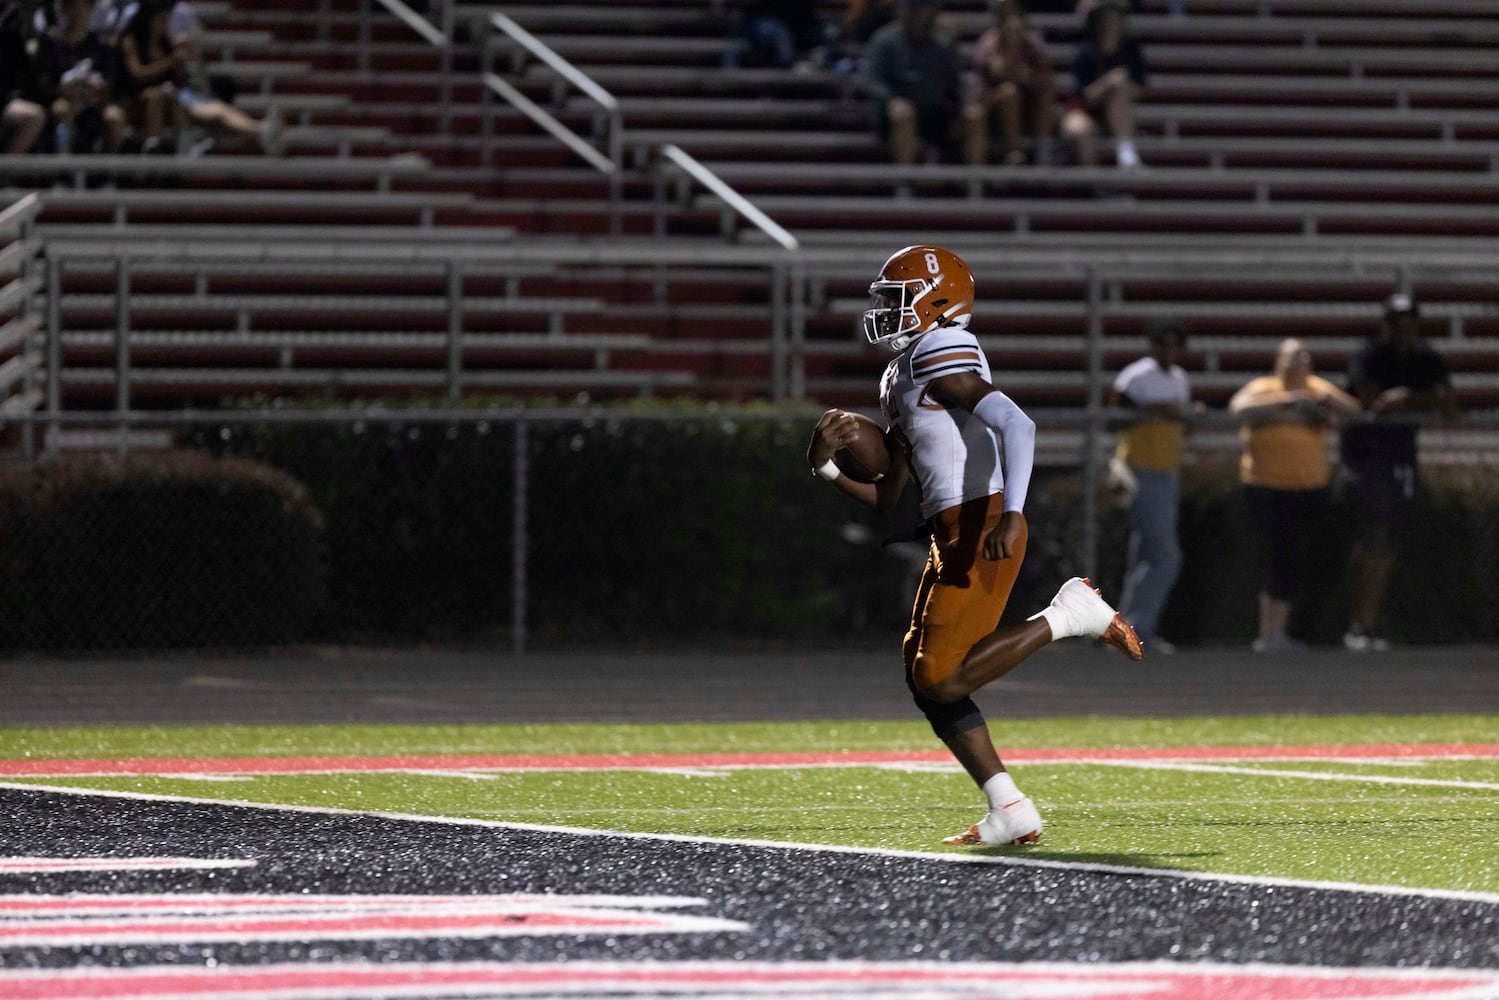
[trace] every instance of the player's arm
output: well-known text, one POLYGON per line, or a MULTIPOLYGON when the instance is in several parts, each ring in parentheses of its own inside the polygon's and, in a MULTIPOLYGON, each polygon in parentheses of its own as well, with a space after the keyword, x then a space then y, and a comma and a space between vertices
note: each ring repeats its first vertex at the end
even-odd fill
MULTIPOLYGON (((903 449, 891 446, 888 450, 890 461, 886 473, 878 482, 871 484, 859 483, 840 473, 831 481, 845 494, 877 510, 888 510, 896 505, 909 477, 909 469, 903 449)), ((808 462, 815 471, 831 462, 835 453, 854 439, 857 429, 853 415, 835 408, 824 413, 814 430, 807 456, 808 462)))
POLYGON ((966 410, 993 430, 1002 443, 1004 474, 1004 512, 997 527, 986 537, 983 550, 987 559, 1009 558, 1016 552, 1025 523, 1023 509, 1034 464, 1035 424, 1013 401, 974 371, 961 371, 935 379, 929 384, 926 395, 947 408, 966 410))

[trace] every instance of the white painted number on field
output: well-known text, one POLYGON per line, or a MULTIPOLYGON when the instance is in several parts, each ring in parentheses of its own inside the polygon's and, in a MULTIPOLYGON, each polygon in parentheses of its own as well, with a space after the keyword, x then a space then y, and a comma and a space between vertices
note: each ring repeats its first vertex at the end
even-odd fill
POLYGON ((0 948, 41 947, 82 947, 211 942, 292 942, 312 940, 371 940, 447 938, 487 938, 548 935, 605 935, 709 933, 737 933, 750 929, 742 922, 676 911, 706 905, 704 899, 664 896, 477 895, 473 896, 210 894, 161 893, 143 894, 77 894, 0 896, 0 948))

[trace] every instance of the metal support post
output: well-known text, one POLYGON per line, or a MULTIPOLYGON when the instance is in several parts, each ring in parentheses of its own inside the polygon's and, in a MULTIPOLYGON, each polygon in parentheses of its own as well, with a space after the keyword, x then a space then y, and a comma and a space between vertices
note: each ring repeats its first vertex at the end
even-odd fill
POLYGON ((360 0, 359 7, 358 42, 358 68, 360 72, 366 73, 370 72, 371 62, 369 53, 372 31, 371 25, 373 0, 360 0))
POLYGON ((665 209, 667 179, 665 175, 667 168, 663 162, 659 161, 652 166, 652 198, 653 232, 654 237, 658 239, 664 238, 666 234, 665 209))
POLYGON ((61 409, 61 369, 62 361, 60 309, 61 304, 62 272, 62 260, 50 255, 47 259, 47 297, 46 386, 46 407, 49 418, 44 450, 50 452, 55 448, 59 433, 58 415, 61 409))
POLYGON ((440 109, 439 124, 441 134, 446 135, 451 132, 452 109, 453 41, 450 34, 448 39, 442 46, 440 52, 440 109))
POLYGON ((1099 440, 1101 435, 1103 380, 1103 281, 1095 268, 1089 266, 1087 270, 1088 286, 1088 384, 1087 407, 1083 438, 1082 475, 1083 539, 1080 557, 1084 576, 1096 577, 1099 513, 1097 501, 1098 479, 1097 457, 1099 440))
POLYGON ((129 336, 131 323, 130 310, 130 266, 128 258, 121 256, 116 262, 115 317, 115 402, 117 412, 124 413, 130 409, 130 353, 129 336))
POLYGON ((493 41, 493 29, 487 26, 487 22, 482 35, 478 40, 481 63, 481 78, 479 112, 480 118, 479 125, 481 166, 488 167, 492 165, 493 103, 492 89, 485 81, 494 74, 493 41))
POLYGON ((787 265, 778 259, 772 266, 771 341, 771 380, 770 391, 773 401, 785 400, 787 370, 788 284, 787 265))
POLYGON ((528 425, 524 415, 518 415, 514 425, 513 504, 512 649, 517 656, 525 653, 527 636, 527 555, 528 509, 527 499, 529 474, 528 425))
POLYGON ((462 394, 463 340, 463 274, 460 262, 454 259, 447 262, 447 301, 448 317, 447 340, 447 395, 450 400, 457 400, 462 394))
POLYGON ((800 401, 806 397, 806 348, 807 278, 805 265, 799 260, 792 265, 790 285, 791 297, 789 394, 793 400, 800 401))

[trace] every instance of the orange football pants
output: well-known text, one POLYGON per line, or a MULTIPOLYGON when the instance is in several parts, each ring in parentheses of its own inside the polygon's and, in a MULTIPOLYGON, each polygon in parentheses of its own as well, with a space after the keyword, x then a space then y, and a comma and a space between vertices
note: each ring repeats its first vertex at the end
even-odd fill
POLYGON ((911 624, 902 646, 909 681, 918 692, 950 676, 964 660, 973 646, 997 627, 1023 562, 1028 533, 1020 534, 1017 551, 1007 558, 993 560, 983 557, 983 540, 996 527, 1003 512, 1003 494, 996 494, 943 510, 934 517, 933 540, 913 606, 911 624))

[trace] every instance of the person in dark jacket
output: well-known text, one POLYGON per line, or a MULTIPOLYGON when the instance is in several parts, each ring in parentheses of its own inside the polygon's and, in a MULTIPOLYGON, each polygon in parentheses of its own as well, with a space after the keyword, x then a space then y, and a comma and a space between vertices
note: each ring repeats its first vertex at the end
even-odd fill
POLYGON ((1420 419, 1434 415, 1448 420, 1456 418, 1459 408, 1444 360, 1422 336, 1419 304, 1410 294, 1394 293, 1385 302, 1382 329, 1350 357, 1347 390, 1359 399, 1370 418, 1344 427, 1341 438, 1341 455, 1348 503, 1357 536, 1352 550, 1350 576, 1353 582, 1349 627, 1344 637, 1345 647, 1355 652, 1386 651, 1389 645, 1380 627, 1388 584, 1395 566, 1400 538, 1404 535, 1417 485, 1417 435, 1420 419))
POLYGON ((953 41, 936 29, 941 6, 934 0, 902 0, 900 18, 878 30, 864 48, 864 82, 873 101, 880 137, 888 146, 893 163, 908 165, 919 161, 926 150, 937 158, 965 136, 959 125, 969 125, 963 113, 963 66, 953 41))

